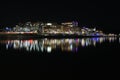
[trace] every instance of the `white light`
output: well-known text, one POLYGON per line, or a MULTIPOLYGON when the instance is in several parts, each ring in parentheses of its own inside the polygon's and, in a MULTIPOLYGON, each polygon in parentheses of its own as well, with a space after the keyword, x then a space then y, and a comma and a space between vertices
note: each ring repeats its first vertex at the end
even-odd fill
POLYGON ((93 31, 96 31, 96 28, 94 28, 93 31))
POLYGON ((73 49, 73 45, 71 43, 70 48, 72 51, 73 49))
POLYGON ((93 41, 93 45, 96 46, 96 41, 93 41))
POLYGON ((8 43, 6 46, 6 49, 8 49, 8 43))
POLYGON ((42 45, 41 50, 43 53, 44 48, 42 45))
POLYGON ((82 47, 86 46, 85 45, 85 40, 83 38, 81 42, 82 47))
POLYGON ((52 50, 52 49, 49 45, 49 47, 47 47, 47 51, 49 54, 52 50))
POLYGON ((51 26, 53 24, 51 23, 47 23, 48 26, 51 26))

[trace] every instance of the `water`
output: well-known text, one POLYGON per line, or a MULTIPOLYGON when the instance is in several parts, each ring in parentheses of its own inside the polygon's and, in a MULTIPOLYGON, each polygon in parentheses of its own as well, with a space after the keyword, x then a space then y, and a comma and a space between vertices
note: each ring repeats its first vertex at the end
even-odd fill
POLYGON ((90 67, 101 66, 103 67, 108 66, 105 68, 112 66, 110 65, 115 65, 117 56, 119 52, 120 47, 119 42, 120 44, 120 39, 116 37, 94 37, 90 38, 62 38, 56 39, 50 38, 24 39, 0 39, 0 62, 6 70, 10 70, 12 69, 18 71, 24 70, 25 71, 48 71, 78 71, 82 70, 83 67, 87 69, 90 69, 90 67), (81 67, 82 65, 82 69, 81 67))

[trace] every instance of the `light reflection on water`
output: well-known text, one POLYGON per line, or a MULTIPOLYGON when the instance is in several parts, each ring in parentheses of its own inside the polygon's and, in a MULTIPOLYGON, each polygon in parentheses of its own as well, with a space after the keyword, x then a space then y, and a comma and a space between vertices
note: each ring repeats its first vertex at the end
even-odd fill
MULTIPOLYGON (((71 51, 75 52, 73 51, 77 52, 79 48, 79 47, 83 47, 94 46, 95 48, 96 44, 100 44, 106 41, 109 41, 110 43, 115 41, 117 38, 115 37, 100 37, 98 38, 84 38, 68 39, 47 39, 49 38, 40 39, 32 40, 34 39, 26 40, 0 40, 0 44, 4 44, 6 46, 6 50, 11 49, 25 49, 27 51, 31 51, 29 52, 34 51, 47 52, 49 53, 53 51, 54 50, 58 50, 58 49, 62 51, 69 51, 73 52, 71 51)), ((119 40, 120 42, 120 39, 119 40)))

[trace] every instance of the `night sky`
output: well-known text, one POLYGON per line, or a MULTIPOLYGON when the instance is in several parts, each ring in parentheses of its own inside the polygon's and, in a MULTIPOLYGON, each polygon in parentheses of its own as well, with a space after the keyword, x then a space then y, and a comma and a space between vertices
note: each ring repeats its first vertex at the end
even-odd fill
POLYGON ((36 21, 40 21, 49 22, 47 21, 58 22, 71 21, 76 20, 74 21, 79 21, 79 25, 82 26, 94 27, 96 26, 97 28, 102 30, 106 32, 110 32, 119 33, 120 29, 119 30, 120 24, 119 20, 120 18, 119 7, 119 2, 113 2, 107 1, 109 2, 101 1, 97 1, 99 0, 93 1, 89 0, 88 2, 87 0, 79 1, 79 2, 74 0, 72 1, 67 1, 63 0, 59 1, 43 1, 39 0, 41 1, 24 1, 18 2, 20 1, 8 2, 1 2, 0 5, 0 26, 3 27, 9 26, 13 26, 18 23, 21 22, 25 22, 30 21, 34 22, 36 21))

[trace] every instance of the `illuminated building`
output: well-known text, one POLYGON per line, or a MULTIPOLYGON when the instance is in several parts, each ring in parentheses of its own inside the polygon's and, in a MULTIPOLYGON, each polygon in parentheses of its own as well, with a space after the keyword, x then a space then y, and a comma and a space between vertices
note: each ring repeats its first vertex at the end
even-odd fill
MULTIPOLYGON (((15 32, 16 34, 19 33, 34 33, 42 35, 58 35, 56 34, 60 35, 58 34, 62 35, 60 34, 65 35, 73 35, 88 36, 105 36, 105 35, 102 31, 98 30, 95 28, 90 28, 82 27, 78 26, 78 22, 77 21, 73 21, 71 22, 65 22, 60 24, 48 22, 47 23, 39 22, 32 22, 20 23, 14 27, 8 32, 10 33, 15 32)), ((115 36, 115 34, 110 34, 107 36, 115 36)), ((8 31, 7 29, 6 32, 8 31)))
POLYGON ((70 22, 60 23, 64 26, 75 27, 79 26, 78 25, 78 22, 72 21, 74 22, 70 22))

